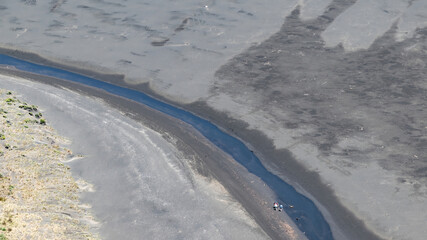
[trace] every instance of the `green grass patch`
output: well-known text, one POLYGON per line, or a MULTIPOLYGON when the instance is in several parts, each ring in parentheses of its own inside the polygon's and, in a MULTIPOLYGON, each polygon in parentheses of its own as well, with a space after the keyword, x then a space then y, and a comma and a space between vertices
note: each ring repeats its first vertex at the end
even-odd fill
POLYGON ((18 106, 18 107, 28 111, 32 111, 34 109, 30 106, 25 105, 22 105, 18 106))

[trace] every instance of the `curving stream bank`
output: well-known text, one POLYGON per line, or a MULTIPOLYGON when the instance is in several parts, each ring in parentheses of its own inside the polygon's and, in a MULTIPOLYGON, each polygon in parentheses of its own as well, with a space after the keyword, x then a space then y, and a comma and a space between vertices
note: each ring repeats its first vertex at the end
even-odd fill
POLYGON ((25 61, 5 55, 0 54, 0 64, 14 67, 19 70, 52 77, 64 79, 104 90, 108 92, 143 104, 187 123, 191 125, 214 144, 225 152, 229 154, 250 172, 263 180, 277 195, 278 200, 288 205, 295 206, 292 208, 286 207, 285 211, 291 217, 302 232, 304 232, 309 239, 333 239, 331 229, 320 211, 311 200, 299 193, 291 186, 265 168, 260 161, 246 145, 236 138, 225 133, 212 123, 186 111, 155 99, 141 92, 121 87, 68 71, 25 61))

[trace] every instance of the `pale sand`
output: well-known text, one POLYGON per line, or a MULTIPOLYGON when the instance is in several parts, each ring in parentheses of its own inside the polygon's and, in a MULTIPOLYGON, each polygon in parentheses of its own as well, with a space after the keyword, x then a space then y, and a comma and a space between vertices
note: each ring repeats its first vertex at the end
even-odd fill
POLYGON ((82 205, 79 201, 79 195, 89 184, 81 179, 77 180, 73 178, 69 167, 62 163, 75 157, 66 146, 70 144, 68 140, 60 136, 49 125, 44 123, 42 113, 34 106, 22 102, 14 96, 12 92, 0 89, 0 115, 1 119, 0 142, 0 233, 8 239, 99 239, 96 233, 97 223, 90 213, 90 206, 82 205))

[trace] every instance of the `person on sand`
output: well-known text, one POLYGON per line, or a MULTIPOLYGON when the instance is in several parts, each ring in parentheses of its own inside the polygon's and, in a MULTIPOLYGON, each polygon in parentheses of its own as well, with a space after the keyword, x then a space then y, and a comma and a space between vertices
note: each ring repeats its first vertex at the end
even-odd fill
POLYGON ((280 204, 279 209, 279 211, 282 211, 283 210, 283 206, 284 205, 280 204))
POLYGON ((274 202, 273 207, 274 211, 275 209, 276 211, 279 206, 278 202, 274 202))

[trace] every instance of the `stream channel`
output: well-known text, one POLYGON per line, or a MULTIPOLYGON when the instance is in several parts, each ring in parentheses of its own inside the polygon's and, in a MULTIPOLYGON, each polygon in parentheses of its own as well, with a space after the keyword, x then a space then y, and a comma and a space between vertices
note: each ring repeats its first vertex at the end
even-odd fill
POLYGON ((226 133, 212 123, 189 112, 158 100, 138 91, 118 86, 72 72, 52 67, 37 64, 18 59, 7 55, 0 54, 0 64, 14 67, 18 70, 62 79, 101 89, 112 94, 119 96, 138 102, 182 121, 188 123, 219 148, 231 156, 251 173, 259 177, 268 187, 272 189, 277 196, 277 200, 288 205, 292 205, 294 208, 285 207, 285 212, 290 216, 301 231, 304 232, 308 239, 314 240, 321 239, 333 239, 330 227, 320 211, 310 199, 296 191, 296 189, 266 169, 262 164, 257 156, 240 140, 226 133))

